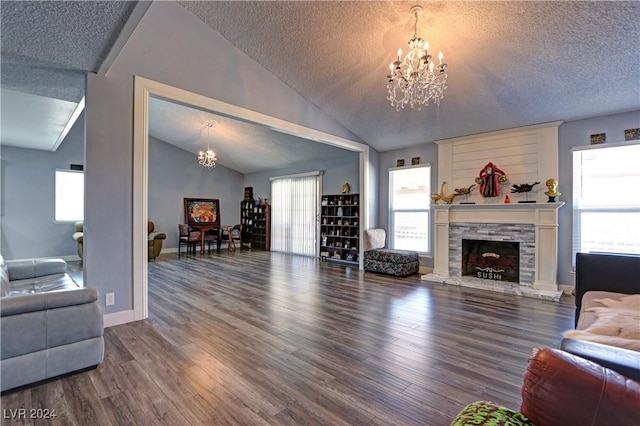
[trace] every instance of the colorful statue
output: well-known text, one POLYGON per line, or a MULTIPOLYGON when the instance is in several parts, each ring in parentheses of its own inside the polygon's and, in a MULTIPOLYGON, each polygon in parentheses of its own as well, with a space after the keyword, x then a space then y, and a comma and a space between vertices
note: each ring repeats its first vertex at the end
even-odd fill
POLYGON ((476 181, 480 186, 480 194, 486 198, 496 197, 500 195, 500 184, 508 180, 505 173, 491 162, 488 162, 480 172, 480 174, 476 181))

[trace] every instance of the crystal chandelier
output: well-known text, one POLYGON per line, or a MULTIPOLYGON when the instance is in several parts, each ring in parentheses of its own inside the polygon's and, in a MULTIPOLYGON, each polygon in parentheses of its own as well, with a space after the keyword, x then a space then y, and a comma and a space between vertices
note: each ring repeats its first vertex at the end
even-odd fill
POLYGON ((447 64, 442 62, 443 56, 441 51, 438 56, 439 64, 435 65, 430 54, 428 54, 429 44, 417 35, 417 28, 418 16, 424 9, 420 6, 413 6, 410 10, 415 17, 414 36, 408 43, 410 50, 402 60, 402 49, 397 50, 398 59, 390 64, 390 73, 387 77, 388 81, 387 87, 388 91, 387 99, 398 111, 408 105, 412 108, 416 107, 419 111, 424 106, 428 106, 431 99, 437 106, 444 95, 444 90, 448 87, 446 83, 447 76, 446 72, 447 64))
POLYGON ((212 169, 215 168, 217 159, 214 151, 210 149, 209 144, 209 134, 210 130, 213 125, 211 122, 205 122, 208 129, 207 136, 208 142, 208 147, 206 152, 199 151, 198 156, 198 161, 199 165, 208 169, 212 169))

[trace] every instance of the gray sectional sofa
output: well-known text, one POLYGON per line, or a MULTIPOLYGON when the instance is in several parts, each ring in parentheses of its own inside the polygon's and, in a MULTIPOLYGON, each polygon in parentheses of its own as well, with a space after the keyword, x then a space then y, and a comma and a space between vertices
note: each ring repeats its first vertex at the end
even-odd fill
POLYGON ((104 354, 103 317, 97 301, 98 294, 95 289, 81 287, 68 275, 66 262, 61 259, 46 259, 5 261, 0 254, 0 326, 1 330, 0 390, 4 391, 79 370, 96 366, 102 362, 104 354))

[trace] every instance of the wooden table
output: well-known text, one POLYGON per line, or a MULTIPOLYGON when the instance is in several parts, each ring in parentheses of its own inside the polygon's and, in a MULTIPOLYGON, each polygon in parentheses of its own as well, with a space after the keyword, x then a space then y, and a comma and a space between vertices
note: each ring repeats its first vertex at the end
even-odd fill
POLYGON ((204 255, 205 233, 210 230, 218 229, 217 252, 221 251, 220 250, 220 246, 223 233, 226 231, 229 236, 229 241, 228 250, 233 252, 234 247, 231 243, 231 233, 232 226, 225 226, 212 223, 193 223, 189 225, 189 226, 200 231, 201 233, 201 255, 204 255))

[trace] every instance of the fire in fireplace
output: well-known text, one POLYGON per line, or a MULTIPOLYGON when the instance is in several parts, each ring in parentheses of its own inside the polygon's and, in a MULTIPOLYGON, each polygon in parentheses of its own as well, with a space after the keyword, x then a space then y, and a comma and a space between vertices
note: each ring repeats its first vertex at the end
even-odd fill
POLYGON ((519 283, 519 243, 511 241, 493 241, 462 239, 462 260, 461 275, 492 280, 519 283))

